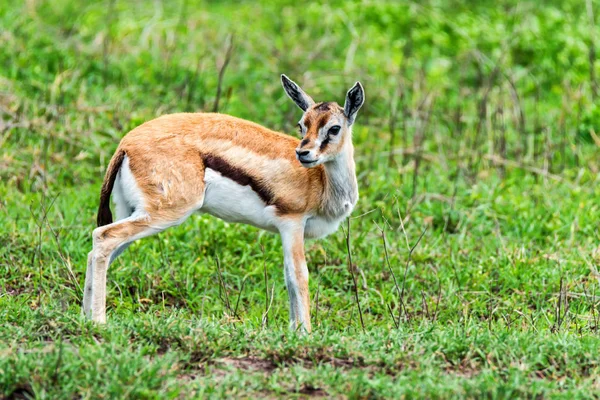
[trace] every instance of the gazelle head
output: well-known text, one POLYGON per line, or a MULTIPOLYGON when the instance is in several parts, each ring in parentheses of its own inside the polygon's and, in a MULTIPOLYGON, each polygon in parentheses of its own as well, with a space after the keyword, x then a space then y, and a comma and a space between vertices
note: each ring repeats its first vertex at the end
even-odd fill
POLYGON ((281 76, 283 87, 287 94, 304 112, 303 116, 298 123, 298 126, 302 140, 296 150, 296 157, 304 167, 309 168, 331 161, 351 146, 351 129, 357 113, 364 102, 364 91, 362 85, 358 82, 348 91, 343 108, 334 102, 323 102, 317 103, 309 96, 294 82, 286 76, 281 76))

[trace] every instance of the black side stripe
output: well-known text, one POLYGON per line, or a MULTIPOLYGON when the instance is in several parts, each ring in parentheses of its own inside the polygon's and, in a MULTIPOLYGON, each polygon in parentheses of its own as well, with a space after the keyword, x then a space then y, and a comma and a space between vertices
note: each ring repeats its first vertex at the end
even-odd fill
POLYGON ((212 169, 220 173, 224 176, 234 181, 243 186, 248 186, 268 205, 277 205, 274 201, 274 195, 270 189, 260 181, 250 175, 240 168, 232 165, 222 158, 214 155, 206 154, 201 154, 205 167, 212 169))

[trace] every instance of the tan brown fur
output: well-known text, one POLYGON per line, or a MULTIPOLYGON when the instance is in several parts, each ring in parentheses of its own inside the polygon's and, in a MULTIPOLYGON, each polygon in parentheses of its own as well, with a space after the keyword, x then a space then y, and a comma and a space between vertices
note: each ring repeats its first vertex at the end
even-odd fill
POLYGON ((147 211, 152 214, 157 213, 159 217, 169 219, 172 213, 177 213, 190 207, 200 199, 204 188, 203 177, 204 170, 201 154, 208 153, 220 156, 232 165, 261 180, 276 194, 276 200, 286 213, 306 213, 319 208, 323 191, 323 166, 310 169, 304 168, 294 157, 294 149, 299 145, 299 140, 290 136, 270 130, 252 122, 221 114, 191 114, 183 113, 167 115, 148 122, 136 128, 123 138, 116 153, 125 152, 130 160, 130 166, 140 188, 151 201, 147 211), (258 157, 276 162, 280 167, 276 170, 258 162, 243 162, 258 157), (173 186, 166 197, 159 188, 169 180, 173 186), (234 158, 226 154, 239 147, 240 158, 234 158))

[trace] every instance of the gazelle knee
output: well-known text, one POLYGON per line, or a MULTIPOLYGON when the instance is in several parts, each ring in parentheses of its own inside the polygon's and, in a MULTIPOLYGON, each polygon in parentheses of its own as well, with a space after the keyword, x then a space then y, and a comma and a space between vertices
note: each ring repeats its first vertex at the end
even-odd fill
POLYGON ((93 245, 94 249, 92 252, 100 245, 103 243, 104 239, 103 232, 104 234, 105 228, 103 227, 99 227, 94 229, 92 233, 93 245))
POLYGON ((93 249, 91 253, 90 252, 91 256, 94 261, 99 258, 105 258, 111 255, 118 245, 117 241, 114 239, 104 237, 106 229, 103 227, 95 228, 92 234, 93 242, 93 249))

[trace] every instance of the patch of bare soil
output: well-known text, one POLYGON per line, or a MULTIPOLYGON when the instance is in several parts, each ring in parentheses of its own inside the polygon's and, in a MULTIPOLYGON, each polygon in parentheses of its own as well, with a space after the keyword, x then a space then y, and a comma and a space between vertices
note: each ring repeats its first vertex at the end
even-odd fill
POLYGON ((263 372, 270 372, 276 369, 277 365, 273 362, 269 360, 261 359, 255 356, 246 356, 248 357, 234 358, 227 357, 216 360, 215 364, 218 366, 226 366, 244 370, 263 372))
MULTIPOLYGON (((29 383, 24 383, 15 387, 13 391, 9 393, 5 399, 10 400, 31 399, 35 398, 35 393, 34 395, 33 389, 29 383)), ((0 397, 1 399, 1 394, 0 397)))
POLYGON ((322 389, 317 387, 313 387, 312 385, 308 384, 304 384, 300 390, 295 393, 297 393, 305 395, 308 397, 326 397, 328 396, 327 392, 322 389))
MULTIPOLYGON (((246 356, 244 357, 225 357, 214 360, 209 363, 214 367, 210 369, 212 379, 219 381, 231 373, 231 369, 246 371, 261 374, 269 374, 282 365, 270 360, 264 359, 254 356, 246 356)), ((328 393, 322 388, 313 386, 305 383, 299 388, 291 387, 287 390, 291 394, 293 393, 301 396, 301 398, 311 398, 328 397, 328 393)), ((179 379, 184 382, 194 381, 200 375, 206 374, 206 370, 205 366, 199 366, 197 371, 180 375, 179 379)), ((309 368, 313 366, 312 363, 297 362, 292 364, 312 364, 304 366, 309 368)), ((264 398, 269 398, 274 393, 264 393, 264 398)), ((347 364, 335 362, 340 366, 347 364)), ((280 397, 275 395, 273 398, 280 397)))

